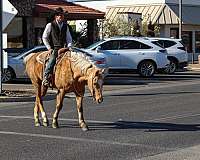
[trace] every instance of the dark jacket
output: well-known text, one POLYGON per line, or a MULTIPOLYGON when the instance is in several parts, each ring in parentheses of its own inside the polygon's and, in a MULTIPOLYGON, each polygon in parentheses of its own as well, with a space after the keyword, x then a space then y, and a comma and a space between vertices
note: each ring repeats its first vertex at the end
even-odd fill
POLYGON ((66 43, 66 36, 67 28, 67 24, 63 22, 63 25, 60 31, 58 24, 57 25, 56 21, 53 21, 51 24, 52 28, 51 29, 50 40, 50 44, 52 48, 58 47, 60 48, 64 47, 64 46, 66 43))

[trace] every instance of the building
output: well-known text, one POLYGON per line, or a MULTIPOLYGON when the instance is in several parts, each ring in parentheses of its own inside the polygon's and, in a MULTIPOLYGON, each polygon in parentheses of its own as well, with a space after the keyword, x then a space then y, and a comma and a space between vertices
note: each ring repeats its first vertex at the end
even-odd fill
MULTIPOLYGON (((117 17, 117 13, 126 12, 141 13, 143 18, 144 19, 160 26, 160 37, 171 37, 178 38, 179 32, 179 0, 147 0, 149 1, 143 0, 113 0, 99 1, 83 0, 79 0, 81 1, 76 1, 76 3, 98 9, 102 11, 106 11, 106 18, 111 20, 117 17)), ((200 54, 200 19, 198 18, 200 14, 200 0, 183 0, 182 11, 182 25, 183 27, 182 38, 187 48, 188 53, 194 53, 195 58, 197 58, 197 55, 200 54)))
POLYGON ((48 21, 52 18, 52 14, 53 14, 56 7, 63 7, 64 11, 68 11, 67 20, 87 20, 88 26, 87 30, 88 40, 90 43, 94 43, 97 33, 97 19, 101 19, 104 18, 105 13, 97 10, 62 0, 28 0, 24 1, 18 0, 9 0, 12 4, 18 11, 17 15, 4 31, 8 34, 8 48, 29 48, 42 43, 41 39, 43 31, 48 21))

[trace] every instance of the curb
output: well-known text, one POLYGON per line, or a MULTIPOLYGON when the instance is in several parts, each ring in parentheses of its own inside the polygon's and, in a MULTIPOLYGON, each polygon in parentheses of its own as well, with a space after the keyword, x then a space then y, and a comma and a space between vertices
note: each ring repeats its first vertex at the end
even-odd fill
MULTIPOLYGON (((0 96, 0 103, 11 102, 35 102, 35 95, 31 95, 33 96, 21 96, 17 97, 16 95, 16 97, 12 96, 0 96)), ((56 99, 57 93, 58 92, 52 91, 51 91, 48 93, 43 97, 42 98, 43 101, 47 101, 56 99)), ((75 95, 73 94, 67 93, 65 96, 65 98, 75 98, 75 95)), ((84 97, 88 97, 91 96, 87 93, 86 92, 84 97)))

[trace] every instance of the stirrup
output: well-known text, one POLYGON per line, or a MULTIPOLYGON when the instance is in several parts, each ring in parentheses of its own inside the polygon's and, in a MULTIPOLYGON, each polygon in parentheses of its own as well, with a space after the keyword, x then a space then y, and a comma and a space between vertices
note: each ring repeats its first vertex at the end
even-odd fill
POLYGON ((47 88, 50 84, 50 83, 47 79, 43 79, 42 84, 43 86, 47 86, 47 88))

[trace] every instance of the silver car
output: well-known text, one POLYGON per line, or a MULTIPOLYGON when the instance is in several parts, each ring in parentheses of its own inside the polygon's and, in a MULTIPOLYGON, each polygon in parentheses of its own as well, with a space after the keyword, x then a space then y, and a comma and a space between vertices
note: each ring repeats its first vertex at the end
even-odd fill
POLYGON ((13 57, 14 56, 9 56, 8 59, 8 67, 7 69, 3 69, 2 74, 2 82, 7 82, 11 81, 16 78, 26 78, 28 77, 25 71, 25 66, 23 62, 24 57, 31 53, 43 51, 46 51, 47 50, 45 46, 36 46, 38 47, 34 47, 34 48, 22 53, 18 55, 13 57))
POLYGON ((93 44, 85 49, 85 51, 91 54, 96 56, 98 55, 106 58, 107 67, 109 68, 109 74, 127 73, 131 73, 135 71, 139 73, 141 76, 146 77, 151 77, 158 70, 162 70, 166 68, 169 64, 169 62, 167 58, 167 54, 166 50, 161 47, 154 44, 149 40, 146 38, 119 36, 121 37, 112 37, 98 42, 93 44))

